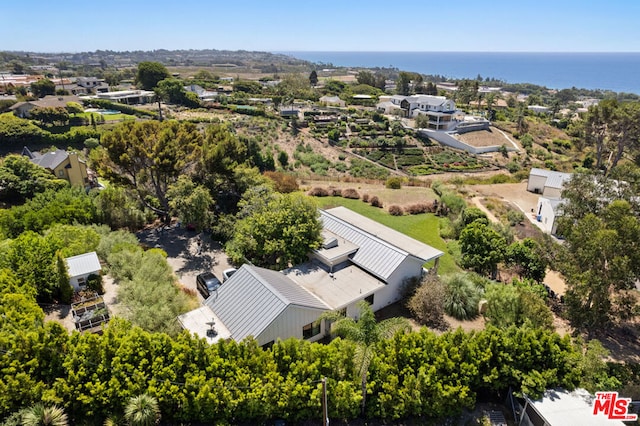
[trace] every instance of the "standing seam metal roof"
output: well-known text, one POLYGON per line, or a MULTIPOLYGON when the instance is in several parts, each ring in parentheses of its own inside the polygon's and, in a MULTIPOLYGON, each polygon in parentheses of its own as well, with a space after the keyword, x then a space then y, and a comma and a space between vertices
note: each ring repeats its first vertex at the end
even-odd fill
POLYGON ((359 266, 386 281, 396 269, 410 254, 360 229, 337 218, 324 211, 321 211, 321 216, 323 223, 323 227, 351 242, 360 247, 351 260, 359 266))
POLYGON ((567 173, 554 172, 554 173, 548 176, 544 186, 546 187, 558 189, 563 189, 564 183, 570 179, 571 175, 567 173))
POLYGON ((96 252, 87 253, 63 259, 66 261, 69 277, 75 277, 97 272, 101 270, 101 266, 98 258, 96 252))
POLYGON ((283 274, 279 272, 248 265, 244 265, 216 291, 205 302, 216 314, 230 332, 233 340, 240 341, 251 335, 258 337, 290 304, 323 311, 331 309, 312 294, 295 283, 283 274))

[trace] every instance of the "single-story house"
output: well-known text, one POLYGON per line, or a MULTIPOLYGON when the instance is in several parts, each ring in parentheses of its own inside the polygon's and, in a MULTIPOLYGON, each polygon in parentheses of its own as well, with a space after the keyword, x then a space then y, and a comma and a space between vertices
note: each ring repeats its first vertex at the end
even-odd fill
POLYGON ((200 336, 212 341, 228 338, 240 341, 252 335, 261 345, 269 345, 279 338, 294 337, 314 341, 322 337, 322 326, 314 323, 323 312, 331 309, 326 304, 280 272, 245 264, 241 267, 220 287, 206 300, 203 307, 179 316, 178 319, 182 326, 200 336))
POLYGON ((536 168, 532 168, 529 177, 527 185, 527 191, 543 195, 544 197, 549 198, 559 199, 565 182, 571 179, 572 174, 536 168))
POLYGON ((98 99, 103 99, 118 103, 129 104, 144 104, 155 101, 155 94, 153 91, 139 90, 122 90, 120 91, 107 92, 101 93, 97 93, 94 97, 98 99))
POLYGON ((343 207, 328 210, 321 211, 323 246, 309 254, 309 261, 280 272, 244 265, 213 294, 206 300, 203 307, 182 315, 178 319, 184 328, 211 342, 224 338, 240 340, 252 335, 260 345, 268 345, 279 339, 293 337, 315 341, 328 333, 328 325, 324 321, 316 322, 323 312, 331 310, 341 311, 347 316, 355 318, 359 315, 358 303, 363 300, 371 304, 374 312, 401 299, 407 279, 421 276, 425 262, 434 261, 433 269, 437 269, 438 259, 444 253, 343 207))
POLYGON ((67 266, 67 270, 71 286, 77 291, 83 288, 86 284, 87 280, 90 275, 100 275, 101 269, 101 264, 95 251, 63 259, 67 266))
POLYGON ((561 426, 570 425, 593 426, 621 426, 625 424, 620 420, 610 419, 602 412, 594 413, 594 405, 596 397, 583 389, 578 389, 571 391, 560 389, 546 390, 541 398, 534 400, 525 396, 524 401, 518 401, 520 416, 516 423, 523 426, 561 426))
POLYGON ((71 185, 87 187, 91 184, 87 169, 86 162, 78 157, 78 153, 70 153, 64 150, 60 149, 42 154, 38 152, 31 152, 26 146, 21 153, 29 158, 31 162, 51 171, 57 178, 67 180, 71 185))
POLYGON ((66 108, 68 102, 75 102, 80 103, 80 99, 76 96, 71 95, 69 96, 57 96, 49 95, 40 99, 31 101, 19 102, 11 106, 10 108, 16 116, 23 118, 28 118, 32 109, 39 107, 41 108, 46 107, 57 107, 66 108))

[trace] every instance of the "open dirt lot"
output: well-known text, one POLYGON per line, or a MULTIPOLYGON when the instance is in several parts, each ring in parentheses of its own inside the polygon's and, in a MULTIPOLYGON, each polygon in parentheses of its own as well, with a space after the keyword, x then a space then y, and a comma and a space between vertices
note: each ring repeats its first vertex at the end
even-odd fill
POLYGON ((498 129, 491 128, 488 130, 481 130, 455 135, 456 139, 476 147, 493 146, 497 145, 498 146, 504 145, 508 147, 512 147, 512 143, 498 129))

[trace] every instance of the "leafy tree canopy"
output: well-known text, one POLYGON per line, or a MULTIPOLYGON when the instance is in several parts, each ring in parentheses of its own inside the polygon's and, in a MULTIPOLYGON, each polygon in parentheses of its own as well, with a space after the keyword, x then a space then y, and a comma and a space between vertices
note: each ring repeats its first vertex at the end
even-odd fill
POLYGON ((10 154, 0 161, 0 200, 17 203, 23 202, 32 197, 37 193, 41 193, 48 189, 59 189, 68 185, 67 181, 58 179, 49 171, 31 162, 26 156, 10 154))
POLYGON ((136 77, 136 83, 142 90, 152 90, 157 86, 159 82, 167 78, 171 77, 171 75, 168 71, 165 66, 160 63, 147 61, 139 63, 138 65, 136 77))
POLYGON ((272 200, 261 206, 250 215, 239 220, 236 225, 233 238, 226 244, 227 253, 234 263, 241 264, 248 260, 256 265, 276 269, 283 269, 291 265, 297 264, 305 260, 309 250, 319 247, 321 238, 320 233, 321 227, 316 206, 310 198, 299 194, 275 194, 272 200))
POLYGON ((31 91, 33 95, 39 98, 49 95, 55 95, 55 83, 50 80, 45 78, 32 83, 31 84, 31 91))

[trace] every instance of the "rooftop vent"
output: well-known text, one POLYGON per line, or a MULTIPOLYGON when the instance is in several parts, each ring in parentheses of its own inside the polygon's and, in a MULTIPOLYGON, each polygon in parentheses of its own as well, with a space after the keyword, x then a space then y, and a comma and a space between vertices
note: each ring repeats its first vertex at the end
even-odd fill
POLYGON ((335 238, 328 238, 330 239, 326 239, 323 244, 323 249, 328 249, 333 248, 338 246, 338 240, 335 238))

